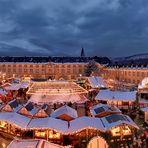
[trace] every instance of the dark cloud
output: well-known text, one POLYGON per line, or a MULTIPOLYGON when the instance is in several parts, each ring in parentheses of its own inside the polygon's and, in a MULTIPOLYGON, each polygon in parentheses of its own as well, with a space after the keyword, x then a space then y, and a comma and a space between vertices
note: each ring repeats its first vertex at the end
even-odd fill
POLYGON ((92 0, 94 1, 86 0, 82 1, 78 0, 53 0, 55 1, 49 0, 32 0, 28 1, 22 0, 0 0, 0 54, 3 55, 60 55, 79 56, 81 46, 85 46, 86 54, 89 55, 97 55, 114 57, 117 56, 126 56, 138 53, 148 52, 148 18, 148 1, 146 0, 99 0, 92 0))

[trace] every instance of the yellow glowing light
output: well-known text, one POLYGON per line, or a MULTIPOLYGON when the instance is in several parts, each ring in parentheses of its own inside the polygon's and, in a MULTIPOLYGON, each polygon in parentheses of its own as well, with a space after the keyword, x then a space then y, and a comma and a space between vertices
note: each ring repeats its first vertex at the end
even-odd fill
POLYGON ((5 127, 6 123, 5 121, 1 121, 0 123, 0 127, 5 127))
POLYGON ((2 147, 5 148, 6 148, 6 144, 4 143, 2 143, 2 147))
POLYGON ((35 135, 38 137, 45 137, 46 133, 43 131, 35 131, 35 135))

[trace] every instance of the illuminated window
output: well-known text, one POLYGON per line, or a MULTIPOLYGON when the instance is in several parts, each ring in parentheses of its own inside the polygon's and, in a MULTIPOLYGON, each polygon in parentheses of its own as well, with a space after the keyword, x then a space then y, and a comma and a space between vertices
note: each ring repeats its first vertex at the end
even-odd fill
POLYGON ((60 139, 60 133, 56 132, 55 132, 51 130, 52 131, 47 132, 49 133, 49 138, 52 139, 60 139))
POLYGON ((35 131, 35 136, 38 137, 43 137, 43 139, 46 135, 46 132, 41 130, 39 131, 35 131))

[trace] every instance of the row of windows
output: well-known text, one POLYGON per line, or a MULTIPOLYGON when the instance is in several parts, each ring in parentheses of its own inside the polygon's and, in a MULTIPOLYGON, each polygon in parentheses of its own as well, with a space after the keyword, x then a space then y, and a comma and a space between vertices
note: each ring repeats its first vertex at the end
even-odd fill
POLYGON ((118 72, 119 71, 110 71, 109 74, 112 75, 122 75, 123 77, 123 75, 127 76, 131 76, 136 77, 134 76, 141 77, 148 77, 148 71, 144 72, 140 71, 135 71, 137 72, 133 71, 135 72, 129 71, 124 71, 126 72, 122 71, 118 72))
MULTIPOLYGON (((47 66, 45 65, 38 65, 40 64, 33 65, 25 64, 17 65, 13 64, 9 65, 3 64, 4 65, 0 65, 0 67, 41 67, 45 68, 47 66)), ((78 67, 82 68, 86 65, 82 64, 84 65, 77 65, 75 64, 71 65, 73 64, 67 65, 64 64, 60 65, 55 65, 56 68, 63 67, 64 68, 68 67, 69 68, 74 67, 78 67)), ((54 67, 54 65, 48 65, 48 67, 54 67)))

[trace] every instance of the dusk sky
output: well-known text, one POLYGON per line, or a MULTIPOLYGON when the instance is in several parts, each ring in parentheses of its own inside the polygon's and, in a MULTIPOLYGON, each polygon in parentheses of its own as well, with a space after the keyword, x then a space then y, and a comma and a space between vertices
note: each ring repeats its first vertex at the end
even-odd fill
POLYGON ((140 53, 148 53, 148 0, 0 0, 0 55, 10 56, 21 55, 33 55, 38 56, 42 55, 55 56, 79 56, 82 45, 85 49, 86 56, 103 56, 116 57, 127 56, 140 53))

